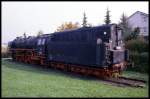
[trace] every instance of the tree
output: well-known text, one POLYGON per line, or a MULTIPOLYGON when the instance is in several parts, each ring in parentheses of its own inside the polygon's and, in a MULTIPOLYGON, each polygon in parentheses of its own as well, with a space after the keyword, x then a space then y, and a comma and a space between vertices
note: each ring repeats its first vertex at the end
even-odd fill
POLYGON ((26 38, 27 37, 25 32, 24 34, 24 38, 26 38))
POLYGON ((140 28, 138 27, 137 26, 131 34, 132 38, 132 39, 136 39, 138 36, 140 32, 140 28))
POLYGON ((43 34, 43 31, 41 30, 39 30, 37 34, 37 36, 39 36, 43 34))
POLYGON ((104 17, 106 17, 104 21, 106 23, 104 24, 108 24, 107 25, 111 23, 109 12, 110 12, 107 7, 106 16, 104 17))
MULTIPOLYGON (((138 39, 137 38, 140 32, 140 28, 138 27, 136 27, 132 32, 131 30, 131 34, 125 38, 126 41, 134 39, 138 39)), ((138 38, 142 38, 144 37, 140 37, 138 38)))
POLYGON ((128 22, 127 19, 128 17, 123 13, 120 19, 121 21, 119 24, 119 26, 122 28, 123 32, 122 30, 123 34, 123 39, 125 40, 129 39, 132 31, 131 27, 128 22))
POLYGON ((67 23, 66 21, 65 23, 58 27, 56 31, 57 32, 66 31, 76 29, 80 27, 78 23, 79 22, 74 23, 70 22, 67 23))
POLYGON ((85 27, 87 27, 87 18, 85 13, 84 11, 83 18, 83 22, 82 26, 85 27))

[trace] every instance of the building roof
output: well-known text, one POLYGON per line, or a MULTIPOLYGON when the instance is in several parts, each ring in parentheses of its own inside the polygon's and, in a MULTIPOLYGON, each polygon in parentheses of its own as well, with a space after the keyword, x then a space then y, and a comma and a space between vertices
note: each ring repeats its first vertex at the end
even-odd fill
POLYGON ((148 17, 148 14, 145 13, 140 11, 136 11, 136 12, 132 14, 132 15, 127 18, 129 19, 130 18, 137 13, 139 13, 143 15, 148 17))

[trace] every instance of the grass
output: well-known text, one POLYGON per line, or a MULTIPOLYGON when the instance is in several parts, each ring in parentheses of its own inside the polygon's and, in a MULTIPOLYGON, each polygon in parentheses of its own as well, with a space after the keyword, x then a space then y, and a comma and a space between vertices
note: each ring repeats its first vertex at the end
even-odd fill
MULTIPOLYGON (((70 73, 63 72, 58 70, 42 68, 39 66, 25 64, 12 62, 2 59, 2 97, 148 97, 148 83, 145 88, 144 88, 122 87, 110 85, 94 78, 87 77, 74 74, 70 73)), ((129 77, 133 76, 138 78, 139 77, 143 79, 148 80, 148 75, 146 74, 142 74, 134 72, 125 72, 124 75, 129 77)))

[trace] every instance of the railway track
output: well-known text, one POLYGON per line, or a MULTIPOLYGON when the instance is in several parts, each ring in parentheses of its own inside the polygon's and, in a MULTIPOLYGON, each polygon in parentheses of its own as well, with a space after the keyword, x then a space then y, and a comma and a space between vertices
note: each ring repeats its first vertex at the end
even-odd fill
POLYGON ((121 77, 117 78, 107 78, 104 80, 111 82, 111 83, 115 83, 121 85, 129 86, 134 87, 141 87, 142 88, 146 86, 146 81, 137 79, 130 78, 124 77, 121 77))

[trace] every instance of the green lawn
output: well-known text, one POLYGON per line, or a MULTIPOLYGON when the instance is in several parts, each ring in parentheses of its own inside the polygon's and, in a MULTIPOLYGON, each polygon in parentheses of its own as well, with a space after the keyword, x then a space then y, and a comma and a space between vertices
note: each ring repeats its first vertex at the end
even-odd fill
MULTIPOLYGON (((2 97, 148 97, 148 83, 145 88, 140 88, 124 87, 114 86, 103 82, 94 78, 86 77, 69 73, 62 72, 58 70, 41 68, 34 65, 30 65, 19 63, 11 62, 7 60, 2 59, 2 97)), ((148 75, 146 74, 142 74, 134 72, 125 72, 124 75, 129 77, 130 76, 137 78, 144 79, 148 81, 148 75)))

